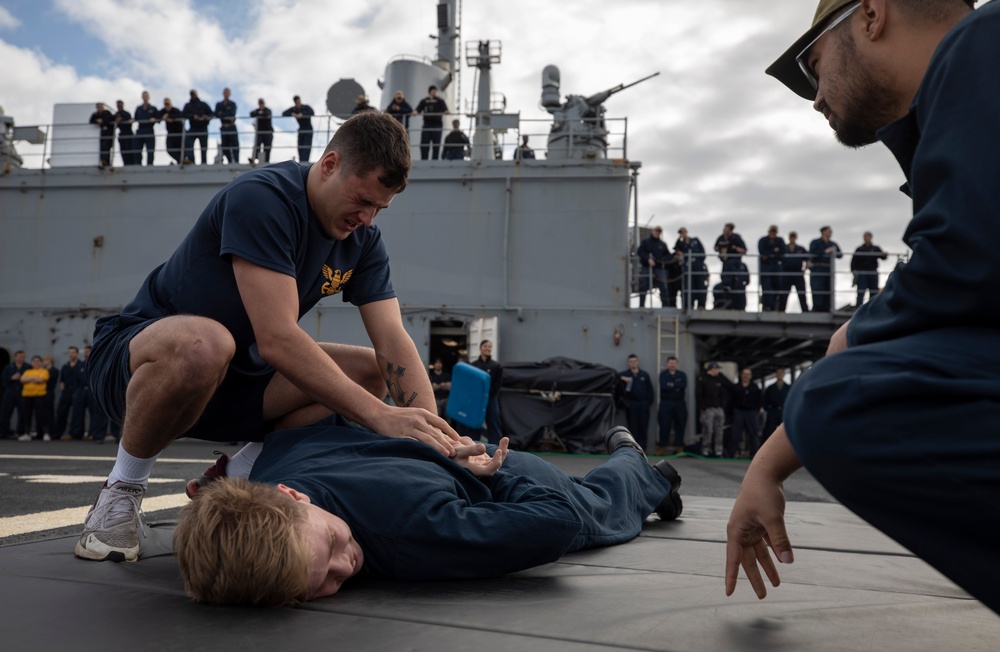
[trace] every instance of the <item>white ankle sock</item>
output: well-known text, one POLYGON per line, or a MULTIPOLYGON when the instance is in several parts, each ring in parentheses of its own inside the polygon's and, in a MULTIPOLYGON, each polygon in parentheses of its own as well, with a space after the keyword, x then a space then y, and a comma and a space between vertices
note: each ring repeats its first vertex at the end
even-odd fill
POLYGON ((158 456, 143 459, 135 457, 126 452, 124 446, 119 445, 115 464, 107 479, 108 486, 120 481, 132 484, 136 484, 146 487, 154 464, 158 456))
POLYGON ((227 464, 226 471, 226 477, 248 478, 256 460, 262 450, 263 442, 253 442, 245 445, 242 449, 232 456, 227 464))

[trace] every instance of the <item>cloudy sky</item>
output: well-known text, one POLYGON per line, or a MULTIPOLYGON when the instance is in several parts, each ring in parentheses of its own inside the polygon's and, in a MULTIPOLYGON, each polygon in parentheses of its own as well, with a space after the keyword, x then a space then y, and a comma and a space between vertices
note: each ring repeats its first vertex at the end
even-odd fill
MULTIPOLYGON (((590 94, 658 71, 661 75, 608 100, 608 117, 628 117, 628 157, 642 161, 640 221, 664 225, 670 242, 681 224, 710 244, 726 221, 733 221, 749 243, 764 235, 768 224, 776 223, 782 235, 797 229, 806 245, 827 222, 844 250, 854 250, 866 228, 875 231, 875 241, 893 253, 906 250, 900 240, 911 206, 898 189, 903 177, 890 154, 879 145, 855 152, 837 145, 823 117, 762 70, 809 26, 815 7, 813 0, 700 0, 694 3, 671 0, 573 0, 465 0, 462 5, 462 40, 501 40, 504 60, 493 72, 494 89, 505 93, 508 107, 526 119, 549 118, 539 106, 541 69, 551 63, 562 69, 562 93, 590 94)), ((202 98, 214 104, 228 85, 243 115, 263 96, 279 112, 295 93, 322 112, 328 87, 341 78, 355 78, 377 102, 377 82, 390 58, 398 54, 435 55, 436 0, 0 0, 0 105, 21 125, 50 123, 54 104, 125 99, 129 111, 138 103, 141 91, 148 88, 157 106, 166 94, 182 104, 189 88, 200 88, 202 98)), ((472 97, 473 73, 464 67, 461 82, 463 104, 472 97)))

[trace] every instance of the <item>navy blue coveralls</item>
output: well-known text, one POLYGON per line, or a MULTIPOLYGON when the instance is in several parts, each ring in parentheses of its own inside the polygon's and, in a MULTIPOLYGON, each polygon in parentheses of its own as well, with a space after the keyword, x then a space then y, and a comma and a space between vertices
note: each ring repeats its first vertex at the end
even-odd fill
POLYGON ((220 138, 223 158, 230 163, 239 163, 239 140, 236 122, 237 104, 230 100, 224 100, 216 104, 214 115, 220 119, 220 138))
POLYGON ((650 416, 650 410, 654 397, 652 381, 648 373, 641 369, 634 375, 629 368, 617 374, 621 377, 628 376, 631 380, 626 384, 625 395, 627 410, 627 420, 628 428, 638 443, 645 449, 648 437, 648 427, 650 416))
POLYGON ((420 148, 422 160, 433 159, 438 159, 443 127, 443 115, 448 112, 448 106, 442 98, 429 96, 422 99, 414 111, 423 114, 423 122, 420 148))
POLYGON ((136 163, 141 165, 143 147, 146 151, 146 165, 152 165, 154 160, 155 144, 154 126, 160 112, 154 105, 138 105, 133 113, 137 126, 134 138, 136 163))
POLYGON ((121 158, 124 165, 135 165, 141 162, 136 152, 136 146, 133 133, 132 120, 132 115, 124 109, 115 113, 115 119, 119 134, 118 138, 121 158))
POLYGON ((806 249, 799 244, 786 246, 787 250, 782 260, 782 281, 781 292, 778 310, 786 311, 788 298, 792 289, 796 288, 801 312, 809 312, 809 305, 807 299, 803 267, 810 257, 806 249))
POLYGON ((745 243, 739 234, 733 233, 728 237, 721 235, 716 239, 715 248, 723 262, 721 284, 723 297, 729 300, 728 309, 744 310, 746 306, 746 297, 745 288, 749 278, 746 267, 742 262, 742 255, 747 249, 745 243))
POLYGON ((298 126, 298 141, 297 141, 299 160, 300 164, 309 162, 313 139, 313 129, 310 117, 314 115, 313 107, 303 104, 298 107, 293 106, 282 113, 283 117, 295 116, 298 126))
POLYGON ((885 260, 888 256, 878 245, 862 245, 856 249, 851 260, 851 269, 854 275, 854 279, 857 290, 856 306, 862 305, 867 290, 869 299, 873 297, 878 291, 879 284, 878 271, 879 260, 885 260))
POLYGON ((783 421, 783 408, 790 390, 790 385, 783 383, 779 390, 777 383, 768 386, 764 391, 763 398, 763 406, 766 412, 766 419, 764 429, 762 432, 762 441, 765 441, 783 421))
POLYGON ((735 457, 739 450, 745 432, 747 437, 747 444, 749 453, 752 458, 761 446, 760 410, 762 406, 762 393, 757 384, 751 381, 745 388, 741 383, 728 383, 727 387, 732 394, 732 427, 729 432, 729 436, 724 438, 724 457, 735 457))
POLYGON ((571 478, 551 464, 531 454, 511 450, 501 469, 492 477, 480 479, 451 460, 416 440, 387 438, 359 428, 325 425, 329 421, 309 427, 276 432, 268 436, 249 479, 273 484, 282 483, 308 495, 313 503, 345 520, 365 555, 365 569, 373 575, 400 580, 425 581, 493 577, 556 561, 566 552, 627 542, 639 534, 644 521, 670 491, 670 484, 634 449, 622 448, 583 478, 571 478))
POLYGON ((662 370, 659 375, 660 401, 658 411, 658 423, 659 427, 658 446, 663 447, 670 445, 683 446, 684 434, 688 417, 685 397, 687 386, 686 374, 679 370, 672 374, 667 370, 662 370), (673 426, 673 438, 669 435, 673 426))
POLYGON ((69 434, 76 439, 82 439, 84 430, 85 393, 83 388, 87 383, 85 372, 85 365, 81 359, 74 366, 69 363, 63 364, 59 377, 62 388, 58 404, 55 431, 57 435, 69 434))
POLYGON ((184 159, 194 163, 194 145, 197 140, 201 143, 201 164, 207 164, 208 136, 208 129, 213 113, 210 106, 199 98, 188 102, 184 107, 183 112, 184 117, 189 120, 189 127, 185 138, 184 151, 184 159))
POLYGON ((641 241, 636 253, 639 270, 639 306, 644 308, 647 291, 654 286, 659 290, 663 306, 673 306, 676 300, 668 295, 667 288, 667 275, 666 266, 671 257, 669 246, 662 240, 651 235, 641 241), (652 266, 648 263, 650 259, 654 260, 652 266))
POLYGON ((251 162, 253 163, 262 161, 266 163, 270 161, 270 155, 273 139, 272 114, 270 108, 265 107, 252 110, 249 116, 255 119, 255 125, 256 131, 255 140, 251 156, 251 162))
POLYGON ((182 112, 175 107, 165 107, 160 114, 160 118, 164 123, 167 131, 166 142, 166 148, 169 155, 178 163, 183 162, 184 152, 184 118, 182 112))
POLYGON ((22 397, 22 384, 17 380, 11 380, 12 375, 21 374, 33 367, 26 362, 19 366, 12 361, 3 368, 0 384, 3 388, 2 397, 0 401, 0 437, 8 437, 11 433, 10 422, 15 408, 18 415, 17 432, 24 432, 22 425, 24 418, 24 411, 22 397))
POLYGON ((707 288, 709 283, 707 266, 705 262, 705 250, 698 237, 690 237, 688 241, 678 238, 675 245, 675 252, 683 253, 682 268, 682 303, 685 310, 696 307, 704 309, 707 297, 707 288))
POLYGON ((763 311, 773 311, 777 310, 782 287, 782 270, 783 258, 787 248, 783 239, 777 236, 772 240, 768 235, 758 240, 758 252, 760 256, 759 265, 759 281, 761 292, 761 307, 763 311))
POLYGON ((90 116, 90 124, 98 125, 100 130, 99 154, 101 166, 111 166, 111 150, 113 146, 114 134, 115 129, 114 116, 111 112, 106 109, 100 112, 96 111, 90 116))
POLYGON ((785 424, 791 444, 802 463, 837 500, 937 569, 994 611, 1000 613, 1000 569, 995 526, 1000 520, 1000 303, 996 299, 1000 270, 995 244, 999 242, 1000 160, 996 152, 1000 137, 1000 85, 996 83, 996 62, 1000 60, 1000 4, 990 1, 959 22, 939 43, 907 115, 881 129, 877 135, 896 157, 908 182, 903 189, 912 197, 913 216, 902 238, 912 250, 911 259, 890 273, 882 291, 855 312, 847 330, 847 349, 821 359, 793 385, 785 410, 785 424))
POLYGON ((834 258, 841 258, 843 254, 838 244, 832 240, 824 241, 821 237, 810 242, 809 252, 811 256, 810 283, 813 300, 813 312, 831 312, 833 297, 833 274, 834 258), (825 251, 831 247, 835 250, 831 254, 825 251))
POLYGON ((492 444, 498 444, 503 435, 502 432, 500 410, 498 396, 502 385, 503 367, 489 356, 484 362, 481 355, 470 364, 490 374, 490 387, 488 397, 487 409, 485 418, 487 441, 492 444))

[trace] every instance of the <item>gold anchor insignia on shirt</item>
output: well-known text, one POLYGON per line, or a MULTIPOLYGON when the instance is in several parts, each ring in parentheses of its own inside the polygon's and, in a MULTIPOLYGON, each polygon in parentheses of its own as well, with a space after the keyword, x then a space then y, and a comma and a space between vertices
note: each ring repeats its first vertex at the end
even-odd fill
POLYGON ((342 274, 341 270, 332 270, 329 266, 324 264, 322 268, 323 276, 328 280, 323 284, 321 292, 323 296, 334 295, 341 292, 343 287, 351 277, 353 270, 348 270, 342 274))

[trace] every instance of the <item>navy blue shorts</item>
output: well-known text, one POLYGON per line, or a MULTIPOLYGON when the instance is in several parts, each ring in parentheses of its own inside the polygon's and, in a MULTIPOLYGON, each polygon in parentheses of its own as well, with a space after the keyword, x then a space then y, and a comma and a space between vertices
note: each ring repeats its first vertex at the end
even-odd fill
MULTIPOLYGON (((239 441, 262 441, 273 426, 263 420, 263 398, 266 388, 275 372, 271 367, 249 374, 230 368, 223 382, 212 397, 196 424, 187 433, 177 433, 177 437, 190 437, 220 442, 239 441)), ((124 315, 116 315, 99 319, 95 328, 95 339, 86 369, 90 387, 93 395, 110 419, 120 425, 124 423, 126 390, 131 377, 129 343, 141 331, 158 320, 124 315)))

